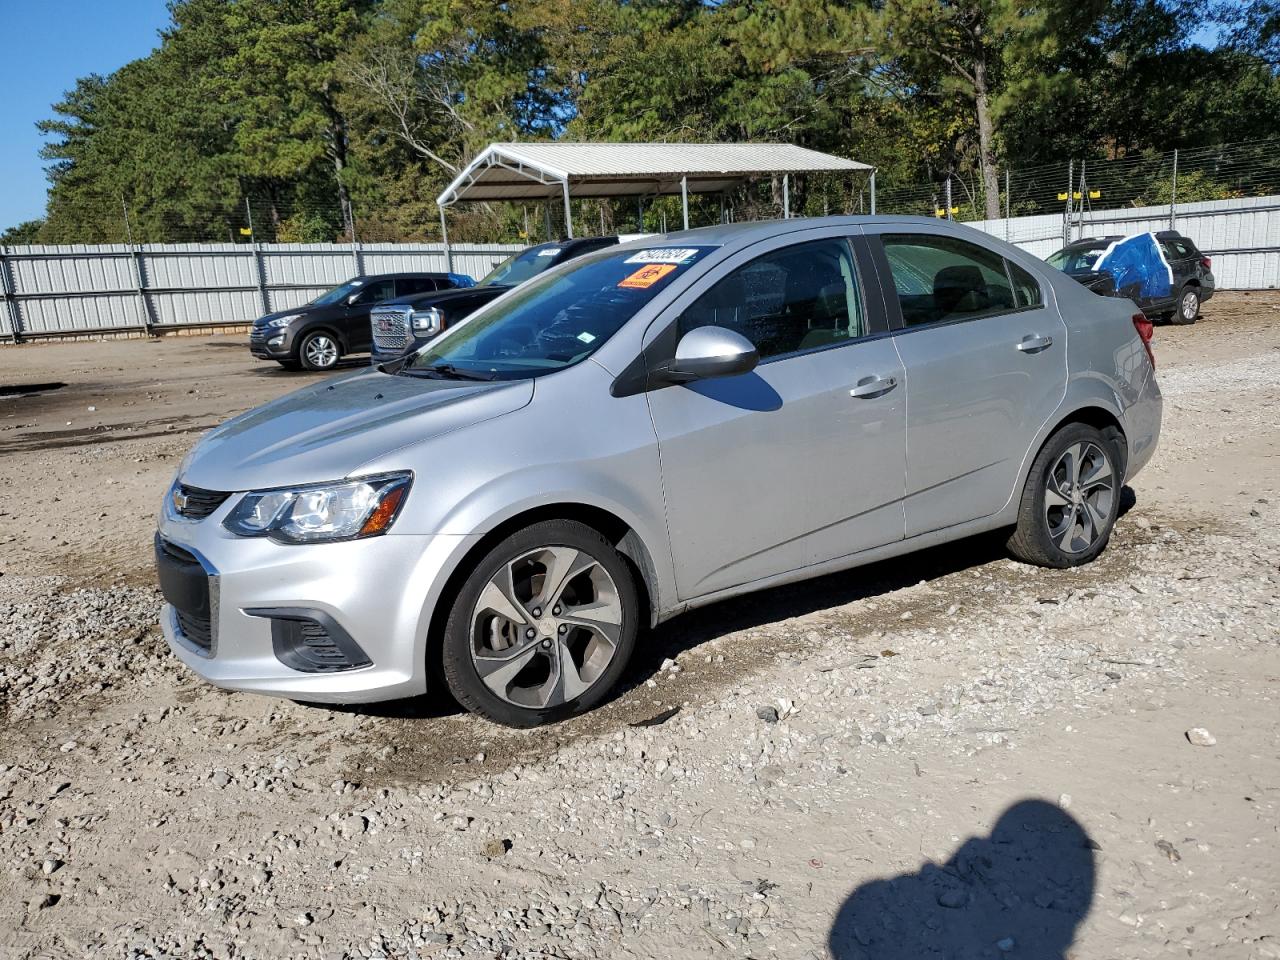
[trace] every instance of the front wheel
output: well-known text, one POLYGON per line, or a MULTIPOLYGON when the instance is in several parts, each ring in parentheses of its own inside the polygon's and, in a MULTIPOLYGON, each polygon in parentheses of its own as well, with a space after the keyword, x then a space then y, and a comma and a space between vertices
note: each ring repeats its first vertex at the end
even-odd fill
POLYGON ((1176 309, 1171 318, 1175 324, 1184 325, 1194 324, 1199 316, 1201 304, 1199 291, 1194 287, 1188 287, 1183 290, 1176 309))
POLYGON ((639 617, 637 590, 629 565, 608 540, 591 528, 574 521, 543 521, 516 533, 493 548, 473 570, 454 600, 445 628, 442 653, 444 676, 451 692, 462 706, 495 722, 513 727, 530 727, 562 719, 600 704, 620 678, 634 650, 639 617))
POLYGON ((1120 486, 1119 457, 1114 441, 1092 426, 1078 423, 1066 426, 1050 437, 1034 460, 1022 496, 1016 529, 1007 544, 1011 554, 1025 562, 1052 568, 1066 568, 1090 562, 1105 549, 1118 514, 1120 486))
POLYGON ((328 331, 316 331, 305 335, 299 347, 299 360, 304 368, 311 371, 330 371, 337 365, 341 351, 337 341, 328 331))

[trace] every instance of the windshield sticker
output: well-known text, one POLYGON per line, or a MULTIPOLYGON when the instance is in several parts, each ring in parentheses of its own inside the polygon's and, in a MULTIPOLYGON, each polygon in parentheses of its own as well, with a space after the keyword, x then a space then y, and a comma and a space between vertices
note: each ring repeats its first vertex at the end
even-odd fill
POLYGON ((677 264, 683 264, 689 262, 698 256, 699 250, 691 248, 676 249, 670 248, 655 248, 640 251, 627 258, 624 262, 630 264, 656 263, 677 264))
POLYGON ((678 268, 675 264, 667 263, 653 263, 643 267, 629 275, 616 285, 621 289, 647 289, 678 268))
POLYGON ((577 339, 585 344, 589 344, 593 342, 597 339, 595 335, 584 331, 577 336, 577 339))
POLYGON ((560 253, 562 249, 556 247, 540 250, 537 254, 538 257, 549 257, 554 256, 560 253))

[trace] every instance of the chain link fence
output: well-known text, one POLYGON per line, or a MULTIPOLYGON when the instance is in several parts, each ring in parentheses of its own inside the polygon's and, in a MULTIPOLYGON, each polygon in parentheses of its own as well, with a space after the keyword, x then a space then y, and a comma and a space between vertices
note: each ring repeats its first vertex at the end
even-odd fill
MULTIPOLYGON (((1002 169, 997 173, 999 219, 1007 220, 1007 236, 998 229, 988 230, 1018 244, 1054 239, 1064 244, 1086 235, 1090 225, 1117 219, 1101 215, 1107 211, 1167 208, 1169 228, 1176 228, 1180 207, 1207 201, 1236 200, 1280 195, 1280 139, 1106 159, 1071 159, 1027 169, 1002 169), (1061 224, 1046 231, 1045 217, 1056 216, 1061 224)), ((981 177, 976 173, 945 177, 937 182, 900 186, 882 182, 877 198, 878 214, 908 214, 949 219, 964 222, 983 221, 994 227, 994 218, 988 218, 981 177)))

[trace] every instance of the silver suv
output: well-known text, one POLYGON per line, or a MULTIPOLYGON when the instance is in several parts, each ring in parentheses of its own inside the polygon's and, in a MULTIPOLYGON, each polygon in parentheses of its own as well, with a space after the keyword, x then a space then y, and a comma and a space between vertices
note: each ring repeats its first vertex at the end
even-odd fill
POLYGON ((176 656, 215 685, 315 701, 365 701, 417 695, 442 681, 464 706, 500 723, 531 727, 601 703, 626 669, 641 627, 733 595, 839 570, 988 530, 1007 528, 1013 555, 1052 568, 1087 563, 1106 547, 1125 481, 1147 462, 1156 446, 1162 416, 1146 318, 1119 300, 1099 297, 1036 258, 973 230, 926 219, 880 217, 742 224, 676 233, 587 254, 517 287, 401 362, 328 379, 232 419, 202 438, 184 461, 163 505, 156 542, 165 634, 176 656))

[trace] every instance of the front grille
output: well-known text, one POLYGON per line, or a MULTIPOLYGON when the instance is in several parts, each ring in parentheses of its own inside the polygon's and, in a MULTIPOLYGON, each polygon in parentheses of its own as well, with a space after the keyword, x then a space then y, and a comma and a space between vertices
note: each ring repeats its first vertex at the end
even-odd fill
POLYGON ((252 328, 250 335, 250 342, 251 346, 260 346, 265 344, 267 337, 267 332, 265 327, 258 327, 256 326, 252 328))
POLYGON ((199 520, 209 517, 230 496, 230 492, 215 491, 179 484, 175 489, 173 495, 173 507, 179 515, 187 519, 199 520))
POLYGON ((410 332, 411 308, 374 310, 371 315, 372 336, 376 349, 383 353, 400 353, 408 347, 412 340, 410 332))
POLYGON ((207 652, 212 648, 212 624, 210 619, 192 615, 181 610, 175 609, 175 614, 179 631, 193 644, 207 652))
POLYGON ((155 540, 156 565, 161 591, 165 599, 173 608, 177 630, 190 644, 206 654, 211 654, 214 646, 213 625, 216 615, 216 579, 193 552, 162 538, 157 534, 155 540))

